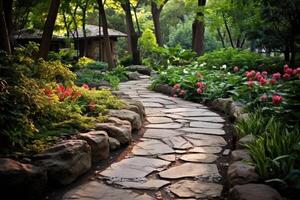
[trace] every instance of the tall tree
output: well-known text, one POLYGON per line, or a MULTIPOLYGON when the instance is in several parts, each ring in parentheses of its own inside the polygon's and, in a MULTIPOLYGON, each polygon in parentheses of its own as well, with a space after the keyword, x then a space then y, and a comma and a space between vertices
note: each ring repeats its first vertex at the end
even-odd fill
POLYGON ((0 0, 0 50, 4 50, 5 51, 9 54, 11 54, 11 47, 9 33, 6 21, 5 13, 3 7, 3 0, 0 0))
POLYGON ((206 2, 206 0, 198 0, 198 7, 196 17, 193 23, 192 28, 192 49, 199 55, 203 54, 204 46, 204 29, 205 31, 204 22, 204 18, 203 7, 205 6, 206 2))
POLYGON ((38 58, 39 57, 46 59, 48 55, 50 49, 51 41, 53 33, 55 23, 59 7, 60 3, 60 0, 51 0, 50 6, 48 14, 47 19, 44 26, 43 33, 40 46, 38 58))
POLYGON ((81 8, 82 12, 82 17, 81 19, 82 23, 82 27, 84 42, 84 56, 86 56, 88 43, 87 39, 86 22, 87 14, 87 10, 89 6, 90 0, 85 0, 81 1, 79 0, 78 2, 78 6, 81 8))
POLYGON ((139 35, 135 30, 132 18, 130 3, 130 1, 128 0, 122 0, 121 2, 121 6, 123 9, 125 13, 127 29, 128 31, 128 40, 130 48, 132 55, 132 59, 133 64, 139 64, 141 63, 140 58, 140 52, 138 48, 138 41, 139 35))
MULTIPOLYGON (((97 0, 99 8, 99 14, 101 17, 103 35, 104 39, 104 43, 106 54, 106 56, 108 64, 110 71, 114 66, 114 64, 112 55, 112 51, 109 37, 108 32, 108 27, 105 10, 104 7, 102 0, 97 0)), ((100 37, 101 37, 100 33, 99 36, 100 37)))
POLYGON ((160 15, 162 10, 164 6, 168 1, 169 0, 151 0, 151 10, 153 21, 154 27, 154 31, 156 38, 157 44, 160 46, 164 45, 163 44, 162 36, 161 32, 160 21, 160 15))

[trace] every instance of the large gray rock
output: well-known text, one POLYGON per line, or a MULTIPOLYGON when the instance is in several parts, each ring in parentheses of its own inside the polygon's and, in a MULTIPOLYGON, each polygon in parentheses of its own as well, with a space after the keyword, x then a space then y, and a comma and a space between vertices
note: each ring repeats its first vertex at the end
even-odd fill
POLYGON ((141 75, 140 73, 136 72, 127 72, 126 74, 129 80, 139 80, 141 75))
POLYGON ((237 145, 237 149, 241 149, 245 148, 245 146, 255 141, 256 137, 255 139, 255 136, 251 135, 247 135, 243 137, 238 140, 237 145))
POLYGON ((243 149, 237 149, 239 150, 235 150, 231 152, 230 159, 231 162, 240 161, 244 160, 245 161, 250 161, 252 160, 250 155, 248 151, 243 149))
POLYGON ((135 130, 139 130, 142 126, 142 121, 140 115, 135 112, 128 110, 123 109, 121 110, 110 110, 110 115, 114 117, 116 117, 120 119, 130 121, 132 126, 132 129, 135 130))
POLYGON ((146 66, 142 65, 130 65, 132 66, 127 66, 126 69, 130 71, 136 71, 141 74, 150 76, 151 74, 151 72, 152 70, 146 66))
POLYGON ((212 107, 216 109, 217 110, 222 111, 226 113, 228 113, 230 106, 230 105, 233 101, 233 99, 231 98, 219 98, 215 99, 212 103, 212 107))
POLYGON ((59 183, 57 184, 65 185, 69 184, 75 180, 81 175, 88 171, 91 167, 91 148, 86 141, 82 140, 68 140, 47 149, 43 152, 39 154, 35 155, 36 164, 42 167, 47 170, 49 180, 54 183, 59 183))
POLYGON ((124 101, 128 104, 127 109, 137 113, 139 114, 142 120, 143 121, 146 115, 144 105, 143 106, 142 102, 134 100, 129 99, 131 100, 126 100, 124 101))
POLYGON ((118 140, 121 144, 127 144, 131 143, 132 136, 131 135, 131 129, 128 127, 122 124, 110 123, 97 123, 95 129, 98 130, 103 130, 107 132, 109 136, 114 138, 118 140))
POLYGON ((269 186, 262 184, 247 184, 243 185, 239 185, 235 186, 230 190, 229 197, 230 200, 282 200, 282 198, 278 192, 276 190, 269 186))
POLYGON ((79 134, 78 137, 80 139, 87 141, 91 148, 92 156, 92 160, 93 162, 97 162, 101 160, 107 159, 109 156, 109 145, 108 136, 106 132, 104 131, 91 131, 91 132, 79 134))
POLYGON ((249 183, 258 182, 259 181, 259 177, 258 175, 255 171, 255 167, 247 164, 245 162, 239 161, 237 162, 232 163, 234 164, 229 165, 228 172, 228 177, 231 185, 240 185, 249 183))
POLYGON ((6 198, 11 199, 26 199, 31 200, 36 199, 40 199, 45 189, 47 182, 47 178, 46 171, 41 168, 35 166, 30 164, 24 164, 11 159, 5 158, 0 158, 0 184, 1 198, 6 199, 6 198))
POLYGON ((112 151, 117 149, 120 148, 120 142, 116 139, 112 137, 109 137, 109 146, 111 151, 112 149, 112 151))
POLYGON ((232 102, 229 107, 229 115, 234 118, 236 119, 237 118, 242 114, 244 113, 244 106, 241 104, 237 102, 232 102))

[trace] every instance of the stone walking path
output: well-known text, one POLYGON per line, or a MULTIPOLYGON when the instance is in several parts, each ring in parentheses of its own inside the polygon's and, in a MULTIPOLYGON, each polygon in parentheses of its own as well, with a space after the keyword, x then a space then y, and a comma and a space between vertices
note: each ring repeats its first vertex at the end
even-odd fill
POLYGON ((68 192, 63 198, 65 200, 77 199, 84 200, 133 200, 168 199, 221 199, 221 195, 223 188, 222 182, 223 180, 220 174, 220 162, 218 162, 229 150, 224 148, 227 144, 223 137, 225 135, 224 126, 225 120, 216 113, 209 110, 203 105, 186 101, 150 91, 146 89, 150 84, 149 79, 141 79, 120 84, 120 90, 134 99, 141 101, 145 106, 148 123, 143 137, 133 146, 132 150, 126 158, 116 162, 103 171, 99 172, 99 180, 90 181, 68 192))

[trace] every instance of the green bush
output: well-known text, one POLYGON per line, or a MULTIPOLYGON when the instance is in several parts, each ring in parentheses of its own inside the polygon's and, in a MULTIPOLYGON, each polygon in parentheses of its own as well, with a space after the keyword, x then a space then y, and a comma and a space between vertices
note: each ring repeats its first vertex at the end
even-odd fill
POLYGON ((228 70, 233 70, 233 66, 237 66, 246 70, 251 69, 256 69, 263 70, 268 69, 268 71, 273 72, 278 71, 278 67, 283 66, 282 58, 276 57, 269 57, 253 52, 246 50, 242 50, 234 48, 222 48, 224 49, 217 50, 212 52, 206 53, 198 58, 198 62, 201 63, 206 63, 206 66, 212 69, 215 67, 219 67, 223 65, 225 65, 230 69, 228 70))

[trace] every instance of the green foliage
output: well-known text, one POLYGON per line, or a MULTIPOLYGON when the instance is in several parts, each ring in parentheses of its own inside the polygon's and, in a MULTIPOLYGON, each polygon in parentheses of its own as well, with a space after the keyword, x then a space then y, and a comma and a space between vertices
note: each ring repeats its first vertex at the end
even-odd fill
MULTIPOLYGON (((247 50, 241 50, 233 48, 226 48, 218 50, 212 52, 206 53, 198 58, 198 62, 207 64, 207 67, 212 68, 218 66, 227 65, 231 70, 235 66, 237 66, 246 70, 249 69, 255 69, 259 68, 259 66, 263 65, 271 72, 278 71, 278 66, 283 65, 283 64, 280 58, 276 57, 269 57, 261 55, 257 53, 251 52, 247 50)), ((262 67, 260 67, 261 71, 262 67)))
POLYGON ((158 47, 155 36, 152 30, 148 28, 143 32, 143 33, 141 37, 139 39, 138 43, 141 51, 141 55, 143 58, 151 55, 151 53, 154 49, 158 47))

